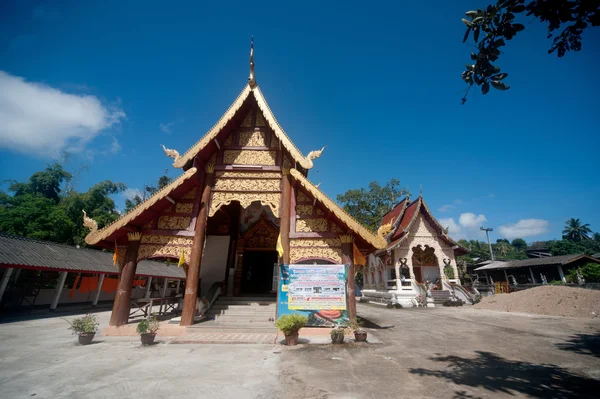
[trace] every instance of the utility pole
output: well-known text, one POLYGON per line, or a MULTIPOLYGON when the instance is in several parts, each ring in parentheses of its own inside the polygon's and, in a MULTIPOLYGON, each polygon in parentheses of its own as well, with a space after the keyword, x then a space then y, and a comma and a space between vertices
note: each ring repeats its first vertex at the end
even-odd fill
POLYGON ((481 227, 480 229, 486 232, 487 239, 489 247, 490 254, 491 256, 491 260, 493 261, 495 260, 489 236, 489 232, 494 230, 492 229, 494 228, 487 228, 481 227))

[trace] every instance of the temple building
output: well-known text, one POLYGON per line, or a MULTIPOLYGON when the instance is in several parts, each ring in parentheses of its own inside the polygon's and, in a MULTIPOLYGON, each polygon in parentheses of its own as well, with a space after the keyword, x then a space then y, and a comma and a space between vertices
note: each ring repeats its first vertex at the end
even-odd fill
MULTIPOLYGON (((254 77, 253 48, 250 57, 250 76, 243 90, 214 126, 182 155, 177 151, 163 147, 166 154, 174 159, 173 166, 182 169, 181 175, 154 195, 110 225, 98 229, 94 221, 86 217, 85 223, 91 230, 86 239, 87 244, 117 250, 120 273, 119 287, 113 308, 110 325, 117 326, 127 323, 129 313, 131 289, 138 262, 144 259, 170 259, 172 268, 182 256, 186 275, 181 326, 193 325, 198 305, 198 297, 204 295, 216 283, 222 284, 221 295, 233 296, 248 295, 267 295, 274 291, 278 263, 349 264, 352 271, 354 245, 363 255, 386 247, 387 243, 383 237, 371 232, 347 214, 308 180, 308 173, 324 148, 304 156, 287 136, 270 109, 254 77), (278 259, 276 247, 279 236, 283 250, 282 259, 278 259)), ((350 313, 355 312, 354 295, 349 286, 350 313)))
POLYGON ((416 200, 412 201, 407 197, 402 200, 389 212, 383 216, 379 231, 386 241, 386 247, 375 251, 367 257, 368 263, 364 272, 363 296, 384 302, 398 303, 404 306, 413 306, 417 305, 419 295, 425 296, 429 293, 437 302, 442 302, 453 295, 465 301, 470 301, 470 295, 460 284, 455 257, 469 252, 449 237, 447 232, 435 218, 427 206, 421 194, 416 200))

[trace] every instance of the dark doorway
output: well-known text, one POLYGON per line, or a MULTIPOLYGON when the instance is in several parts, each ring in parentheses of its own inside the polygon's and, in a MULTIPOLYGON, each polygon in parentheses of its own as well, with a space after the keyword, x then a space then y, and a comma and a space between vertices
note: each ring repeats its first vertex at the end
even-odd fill
POLYGON ((243 266, 241 290, 243 294, 264 294, 272 292, 273 274, 274 264, 277 263, 277 251, 245 251, 243 257, 243 266))

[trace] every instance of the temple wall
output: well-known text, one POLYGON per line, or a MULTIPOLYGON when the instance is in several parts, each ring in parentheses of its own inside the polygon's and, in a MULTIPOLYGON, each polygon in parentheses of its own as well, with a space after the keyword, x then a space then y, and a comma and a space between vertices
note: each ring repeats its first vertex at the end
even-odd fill
POLYGON ((206 238, 205 248, 202 259, 200 274, 201 281, 200 288, 200 296, 205 296, 213 283, 223 281, 225 277, 229 240, 230 240, 229 236, 213 236, 211 235, 206 238))

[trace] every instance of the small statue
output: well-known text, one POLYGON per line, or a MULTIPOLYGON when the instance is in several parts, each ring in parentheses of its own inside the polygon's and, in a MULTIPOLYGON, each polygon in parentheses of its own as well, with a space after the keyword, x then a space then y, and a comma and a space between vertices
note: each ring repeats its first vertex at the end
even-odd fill
POLYGON ((511 283, 515 286, 519 285, 518 284, 515 277, 513 276, 515 275, 510 275, 509 277, 511 281, 511 283))
POLYGON ((548 282, 546 276, 544 274, 540 274, 541 278, 542 284, 548 284, 548 282))
POLYGON ((585 280, 579 268, 578 268, 576 272, 577 274, 577 279, 578 285, 582 285, 581 286, 585 285, 585 280))

